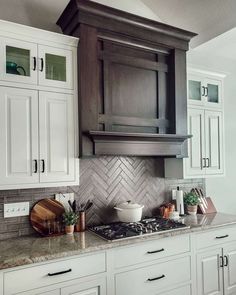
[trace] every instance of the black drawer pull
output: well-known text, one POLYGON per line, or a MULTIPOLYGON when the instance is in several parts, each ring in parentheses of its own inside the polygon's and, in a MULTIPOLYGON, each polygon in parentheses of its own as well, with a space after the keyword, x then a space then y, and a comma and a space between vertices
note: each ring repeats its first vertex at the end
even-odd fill
POLYGON ((40 71, 43 72, 44 68, 44 59, 42 58, 40 58, 41 62, 41 67, 40 71))
POLYGON ((148 251, 147 254, 153 254, 161 252, 165 251, 164 250, 164 248, 161 249, 153 251, 148 251))
POLYGON ((165 276, 165 275, 164 274, 160 276, 155 278, 150 278, 146 280, 150 282, 155 281, 166 277, 165 276))
POLYGON ((73 271, 71 270, 73 269, 69 269, 64 271, 53 273, 48 273, 48 276, 53 276, 65 274, 73 271))
POLYGON ((217 236, 216 239, 221 239, 229 237, 229 235, 226 235, 222 236, 217 236))
POLYGON ((36 57, 33 57, 33 71, 37 70, 36 69, 36 57))
POLYGON ((220 261, 220 267, 224 267, 224 260, 223 256, 221 256, 219 257, 220 261))
POLYGON ((228 260, 228 256, 225 255, 224 257, 225 261, 224 265, 225 267, 228 266, 229 262, 228 260))

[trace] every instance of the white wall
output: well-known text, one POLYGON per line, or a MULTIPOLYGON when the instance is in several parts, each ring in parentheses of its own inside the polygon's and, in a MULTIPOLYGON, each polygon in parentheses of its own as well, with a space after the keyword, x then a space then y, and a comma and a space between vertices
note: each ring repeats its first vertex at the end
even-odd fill
POLYGON ((225 118, 225 149, 226 171, 226 177, 206 179, 206 188, 207 196, 212 197, 218 211, 228 213, 236 214, 236 60, 230 60, 226 58, 221 58, 214 56, 214 52, 211 53, 202 51, 200 53, 194 50, 188 54, 188 62, 204 69, 223 72, 227 74, 227 75, 224 81, 224 96, 225 118))

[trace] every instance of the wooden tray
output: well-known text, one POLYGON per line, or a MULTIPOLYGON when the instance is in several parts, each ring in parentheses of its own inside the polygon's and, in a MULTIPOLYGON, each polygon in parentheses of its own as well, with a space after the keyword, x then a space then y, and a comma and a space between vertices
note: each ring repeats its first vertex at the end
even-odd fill
POLYGON ((36 231, 43 236, 46 236, 59 235, 64 233, 64 228, 62 225, 62 215, 65 211, 64 206, 59 202, 54 199, 43 199, 41 200, 35 204, 31 211, 30 216, 30 220, 31 224, 35 231, 36 231))

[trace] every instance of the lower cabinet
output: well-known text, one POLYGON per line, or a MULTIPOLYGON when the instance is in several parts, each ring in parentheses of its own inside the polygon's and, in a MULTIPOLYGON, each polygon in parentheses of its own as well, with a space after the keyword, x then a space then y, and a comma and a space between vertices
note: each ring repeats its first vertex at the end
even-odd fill
POLYGON ((156 262, 155 264, 119 274, 117 274, 115 278, 116 286, 116 295, 131 295, 129 294, 141 295, 145 294, 152 295, 156 295, 159 290, 164 290, 171 287, 183 283, 191 281, 191 271, 190 256, 181 258, 174 259, 160 263, 161 262, 156 262))
POLYGON ((218 295, 223 294, 223 269, 221 263, 223 263, 222 258, 221 260, 222 254, 222 248, 215 248, 217 249, 204 250, 204 252, 198 253, 196 257, 197 263, 197 283, 198 295, 218 295))
POLYGON ((53 286, 49 287, 47 291, 45 291, 45 288, 31 290, 26 292, 20 293, 13 293, 17 295, 19 294, 24 295, 106 295, 106 281, 103 277, 103 279, 99 279, 86 282, 75 283, 74 281, 70 281, 65 283, 65 287, 63 287, 55 289, 57 287, 53 286))
POLYGON ((196 255, 197 267, 197 295, 236 295, 236 242, 228 244, 224 244, 217 248, 212 248, 204 249, 196 255))
POLYGON ((165 238, 155 239, 121 247, 115 247, 106 251, 77 256, 33 265, 0 271, 0 295, 236 295, 236 226, 226 226, 213 230, 209 230, 202 232, 181 235, 165 238))

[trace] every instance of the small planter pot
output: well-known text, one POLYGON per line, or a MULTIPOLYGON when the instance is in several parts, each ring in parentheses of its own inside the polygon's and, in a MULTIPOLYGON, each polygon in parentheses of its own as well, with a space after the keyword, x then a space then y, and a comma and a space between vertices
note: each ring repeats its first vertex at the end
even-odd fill
POLYGON ((65 226, 65 230, 66 234, 72 235, 74 232, 74 225, 68 225, 70 226, 65 226))
POLYGON ((197 213, 197 208, 198 206, 197 205, 191 206, 192 205, 187 205, 187 211, 189 215, 196 215, 197 213))

